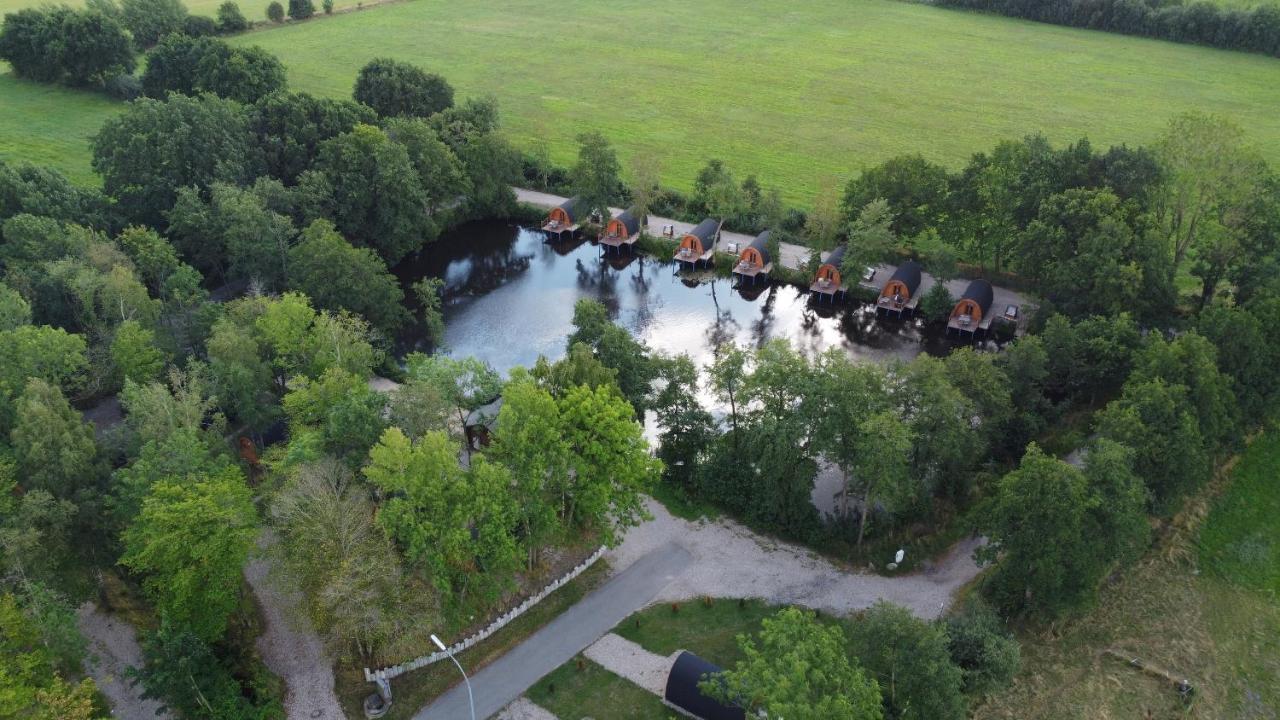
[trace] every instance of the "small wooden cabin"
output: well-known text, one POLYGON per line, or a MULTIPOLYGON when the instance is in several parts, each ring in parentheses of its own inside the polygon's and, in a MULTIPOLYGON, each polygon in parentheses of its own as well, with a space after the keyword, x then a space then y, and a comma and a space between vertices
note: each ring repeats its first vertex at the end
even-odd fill
POLYGON ((599 242, 606 247, 615 249, 625 246, 633 248, 639 237, 641 229, 645 224, 637 209, 631 208, 620 213, 609 221, 599 238, 599 242))
POLYGON ((915 261, 906 261, 899 266, 881 290, 878 305, 878 310, 900 314, 909 310, 913 310, 918 305, 919 299, 917 291, 920 287, 923 273, 923 267, 915 261))
POLYGON ((542 228, 544 232, 554 235, 558 238, 562 235, 575 233, 586 218, 587 211, 586 204, 580 196, 570 198, 557 207, 551 209, 542 228))
POLYGON ((953 308, 948 323, 948 331, 953 329, 959 332, 975 333, 980 329, 988 329, 995 317, 991 310, 994 298, 994 289, 990 282, 984 279, 976 279, 970 282, 960 299, 953 308))
POLYGON ((685 650, 676 659, 672 666, 665 686, 663 700, 665 704, 690 717, 706 720, 745 720, 745 712, 742 708, 726 705, 707 696, 699 687, 700 683, 721 673, 722 669, 685 650))
POLYGON ((753 284, 761 276, 767 277, 771 272, 773 265, 773 259, 768 248, 771 231, 767 229, 754 238, 751 244, 740 252, 738 262, 734 269, 734 274, 745 279, 750 279, 753 284))
POLYGON ((842 281, 841 266, 847 247, 846 245, 840 245, 831 252, 819 268, 811 285, 810 289, 811 293, 815 293, 821 298, 825 297, 832 298, 838 293, 845 293, 842 281))
POLYGON ((707 218, 689 231, 683 234, 673 258, 679 262, 695 266, 700 262, 708 262, 712 260, 720 230, 720 222, 712 218, 707 218))

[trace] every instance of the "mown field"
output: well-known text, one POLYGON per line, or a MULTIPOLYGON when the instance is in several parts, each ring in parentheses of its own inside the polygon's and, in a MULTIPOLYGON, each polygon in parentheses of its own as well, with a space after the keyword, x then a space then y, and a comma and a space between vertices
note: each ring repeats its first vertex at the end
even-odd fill
MULTIPOLYGON (((686 188, 707 157, 721 157, 741 176, 753 172, 792 201, 807 205, 824 178, 842 178, 896 153, 917 152, 955 167, 997 140, 1039 131, 1062 143, 1086 134, 1096 143, 1143 143, 1157 135, 1168 116, 1191 108, 1218 112, 1234 117, 1275 163, 1280 157, 1280 60, 885 0, 820 0, 800 5, 771 0, 745 5, 730 0, 672 1, 513 0, 502 4, 412 1, 243 35, 232 42, 261 45, 286 62, 294 88, 331 96, 348 96, 358 67, 379 54, 412 61, 446 75, 463 96, 491 93, 500 100, 508 134, 525 150, 544 142, 556 161, 569 162, 577 133, 598 128, 616 143, 624 160, 642 152, 661 160, 666 184, 686 188)), ((0 154, 48 161, 82 178, 88 173, 86 137, 114 107, 94 96, 19 83, 0 74, 0 154)))
POLYGON ((347 95, 359 66, 378 54, 413 61, 447 76, 463 96, 492 92, 501 102, 508 131, 522 147, 544 139, 556 161, 570 160, 576 133, 597 128, 619 145, 623 158, 647 152, 662 160, 668 184, 686 188, 707 157, 721 157, 742 175, 752 171, 796 201, 807 202, 823 177, 841 177, 894 154, 914 151, 955 166, 1000 139, 1041 130, 1058 142, 1087 135, 1097 143, 1149 142, 1173 113, 1195 108, 1229 114, 1245 126, 1276 162, 1280 155, 1280 60, 885 0, 816 0, 811 3, 653 0, 515 0, 498 4, 415 0, 370 11, 246 36, 236 41, 261 45, 285 60, 294 87, 326 95, 347 95))

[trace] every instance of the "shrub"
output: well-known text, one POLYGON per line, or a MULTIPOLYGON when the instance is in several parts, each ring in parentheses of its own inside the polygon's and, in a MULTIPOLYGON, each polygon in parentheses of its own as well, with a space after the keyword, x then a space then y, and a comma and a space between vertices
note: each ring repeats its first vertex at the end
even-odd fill
POLYGON ((218 32, 218 26, 214 19, 205 16, 193 15, 189 15, 184 21, 182 34, 192 37, 204 37, 216 35, 218 32))
POLYGON ((179 0, 121 0, 121 16, 125 25, 133 35, 134 41, 143 48, 152 46, 167 34, 181 32, 188 14, 186 6, 179 0))
POLYGON ((333 0, 322 0, 322 6, 324 14, 329 15, 333 14, 334 4, 333 0))
POLYGON ((314 16, 314 6, 311 0, 288 0, 288 15, 295 20, 303 20, 314 16))
POLYGON ((1012 679, 1020 664, 1020 649, 1017 642, 1004 627, 999 617, 985 602, 975 598, 964 605, 959 613, 945 620, 944 625, 948 640, 948 647, 952 660, 961 668, 963 675, 963 690, 967 695, 982 696, 1006 686, 1012 679))
POLYGON ((267 95, 284 89, 286 82, 284 69, 278 59, 258 47, 233 47, 217 38, 174 35, 166 38, 151 51, 142 80, 143 89, 149 97, 162 98, 171 92, 193 95, 204 92, 250 104, 267 95))
POLYGON ((137 99, 143 95, 142 83, 139 77, 129 74, 120 74, 104 82, 104 89, 110 97, 118 100, 127 101, 137 99))
POLYGON ((281 23, 284 19, 284 8, 278 0, 274 0, 267 6, 266 13, 269 20, 276 23, 281 23))
POLYGON ((453 106, 453 89, 443 77, 428 73, 414 65, 380 57, 371 61, 360 70, 353 93, 355 100, 369 106, 382 117, 427 117, 453 106))
POLYGON ((227 0, 218 7, 217 14, 218 31, 225 34, 240 32, 249 29, 249 23, 234 0, 227 0))

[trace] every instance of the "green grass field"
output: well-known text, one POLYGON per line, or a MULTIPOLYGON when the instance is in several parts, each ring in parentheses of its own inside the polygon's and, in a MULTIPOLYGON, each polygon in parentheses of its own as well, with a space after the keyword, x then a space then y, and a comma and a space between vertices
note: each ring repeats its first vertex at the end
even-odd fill
POLYGON ((1231 485, 1225 494, 1216 500, 1200 535, 1201 563, 1216 576, 1252 589, 1268 593, 1280 601, 1280 483, 1280 433, 1273 431, 1255 441, 1236 467, 1231 485))
POLYGON ((24 160, 56 167, 78 182, 93 184, 97 182, 90 165, 89 139, 107 118, 118 112, 123 105, 101 94, 26 81, 15 78, 11 73, 4 72, 0 78, 0 158, 8 160, 24 160))
POLYGON ((1097 144, 1148 142, 1157 135, 1170 115, 1189 109, 1216 111, 1236 118, 1275 163, 1280 156, 1280 63, 1277 59, 883 0, 816 0, 810 3, 652 0, 518 0, 497 4, 416 0, 371 11, 244 36, 235 42, 258 44, 282 58, 295 88, 332 96, 347 96, 360 66, 379 54, 411 61, 447 76, 462 96, 493 93, 501 102, 507 131, 524 148, 543 138, 557 162, 570 161, 576 133, 597 128, 616 143, 624 160, 639 152, 661 159, 667 184, 688 188, 697 169, 709 157, 723 157, 740 176, 755 171, 766 184, 777 184, 789 200, 807 203, 823 178, 842 177, 899 152, 917 152, 954 166, 998 140, 1038 131, 1061 143, 1087 134, 1097 144))

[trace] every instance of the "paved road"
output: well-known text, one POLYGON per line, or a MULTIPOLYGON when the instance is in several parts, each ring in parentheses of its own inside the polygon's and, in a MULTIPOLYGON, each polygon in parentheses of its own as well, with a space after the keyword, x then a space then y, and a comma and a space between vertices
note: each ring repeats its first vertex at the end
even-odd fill
MULTIPOLYGON (((667 543, 648 553, 509 652, 474 675, 472 681, 478 719, 489 718, 513 701, 545 675, 570 660, 631 614, 647 605, 665 585, 682 573, 692 561, 690 553, 676 543, 667 543)), ((416 714, 413 720, 467 720, 469 713, 466 687, 459 684, 416 714)))

